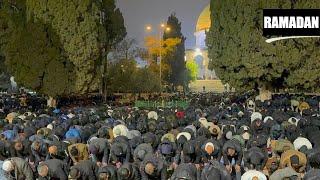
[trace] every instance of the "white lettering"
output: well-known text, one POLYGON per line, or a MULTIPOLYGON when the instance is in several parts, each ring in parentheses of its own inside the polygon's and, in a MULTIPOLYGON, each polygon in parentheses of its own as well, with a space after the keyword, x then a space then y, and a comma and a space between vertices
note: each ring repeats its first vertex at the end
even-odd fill
POLYGON ((311 18, 308 16, 305 17, 304 28, 311 28, 311 18))
POLYGON ((296 28, 296 21, 295 17, 291 16, 290 15, 289 22, 289 28, 296 28))
POLYGON ((304 26, 304 18, 300 16, 298 17, 296 17, 296 28, 303 28, 304 26))
POLYGON ((274 16, 272 18, 272 28, 278 28, 278 17, 274 16))
POLYGON ((271 17, 264 17, 264 28, 271 28, 271 17))
POLYGON ((279 28, 288 28, 289 24, 289 21, 288 18, 289 20, 288 16, 282 17, 284 16, 280 16, 279 19, 279 28))
POLYGON ((312 16, 312 28, 319 28, 319 16, 312 16))
POLYGON ((306 17, 300 16, 276 16, 268 17, 270 16, 265 16, 264 19, 264 28, 320 28, 320 25, 319 16, 304 16, 306 17))

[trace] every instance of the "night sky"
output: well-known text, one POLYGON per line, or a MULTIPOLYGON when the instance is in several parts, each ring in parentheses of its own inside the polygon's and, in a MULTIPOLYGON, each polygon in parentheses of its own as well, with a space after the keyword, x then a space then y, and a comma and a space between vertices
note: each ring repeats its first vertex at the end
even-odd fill
MULTIPOLYGON (((193 33, 194 33, 197 19, 202 10, 209 4, 210 0, 117 0, 117 4, 123 14, 129 38, 135 38, 142 46, 145 35, 151 34, 145 31, 146 24, 149 24, 156 28, 160 22, 165 22, 172 12, 175 12, 177 16, 182 23, 182 31, 184 35, 187 38, 186 43, 186 48, 193 48, 195 45, 195 39, 193 33)), ((154 35, 158 33, 157 29, 152 30, 154 35)))

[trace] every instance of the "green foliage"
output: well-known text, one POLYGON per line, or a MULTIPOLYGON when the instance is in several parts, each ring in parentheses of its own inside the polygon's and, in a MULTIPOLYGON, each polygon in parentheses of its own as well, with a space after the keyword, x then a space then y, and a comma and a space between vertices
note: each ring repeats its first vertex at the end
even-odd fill
POLYGON ((137 66, 134 60, 120 60, 119 62, 111 64, 108 67, 108 81, 109 87, 108 85, 108 90, 112 92, 132 92, 136 93, 141 92, 154 92, 159 90, 160 83, 159 82, 158 74, 152 71, 151 69, 147 68, 137 68, 137 66))
POLYGON ((10 88, 10 76, 7 71, 5 64, 5 60, 3 56, 0 56, 0 89, 4 89, 5 90, 10 88))
POLYGON ((175 46, 174 50, 166 55, 165 55, 164 59, 164 63, 168 64, 169 68, 168 72, 164 73, 165 75, 165 80, 169 83, 174 85, 175 86, 181 85, 185 85, 186 76, 185 71, 186 73, 185 58, 185 38, 182 33, 181 30, 181 23, 175 15, 176 14, 172 14, 172 15, 168 17, 167 24, 168 27, 170 27, 170 31, 169 32, 165 31, 164 34, 163 39, 166 40, 170 38, 177 38, 181 40, 181 42, 175 46))
POLYGON ((2 2, 0 9, 0 54, 4 55, 10 73, 14 76, 18 84, 30 89, 55 97, 72 94, 82 94, 94 91, 98 89, 100 85, 102 75, 100 69, 104 58, 114 44, 122 40, 126 33, 124 26, 124 21, 121 13, 115 6, 114 0, 104 0, 100 1, 90 0, 79 1, 71 0, 44 0, 40 1, 28 0, 21 0, 11 1, 7 0, 2 2))
POLYGON ((91 0, 79 1, 67 0, 69 1, 61 0, 49 0, 41 1, 27 0, 26 2, 28 9, 28 21, 43 22, 49 30, 55 32, 57 35, 57 39, 53 39, 53 41, 60 41, 65 57, 75 66, 74 71, 74 93, 86 93, 98 89, 98 84, 100 76, 98 76, 99 62, 100 51, 99 38, 99 31, 102 25, 100 23, 100 8, 96 1, 91 0))
POLYGON ((115 0, 104 0, 102 1, 103 11, 103 15, 104 13, 103 19, 104 23, 103 24, 105 31, 105 38, 103 43, 104 43, 106 49, 105 49, 108 54, 109 50, 122 41, 127 34, 126 29, 124 25, 124 20, 121 12, 118 7, 117 9, 115 4, 115 0))
POLYGON ((15 80, 22 86, 31 89, 35 90, 38 92, 47 94, 55 97, 56 95, 67 94, 69 88, 71 88, 68 79, 69 68, 68 68, 60 55, 58 48, 49 43, 48 34, 43 30, 44 26, 41 24, 28 22, 25 27, 21 27, 14 30, 12 36, 5 48, 6 64, 10 71, 15 76, 15 80))
POLYGON ((188 81, 195 81, 197 79, 198 73, 198 67, 197 63, 193 60, 189 60, 186 62, 186 66, 188 73, 188 81))
POLYGON ((228 83, 238 90, 246 90, 265 86, 268 88, 289 88, 307 91, 319 91, 320 67, 319 59, 320 55, 320 38, 298 39, 293 39, 280 41, 269 44, 265 42, 266 38, 262 36, 263 18, 263 8, 292 8, 297 9, 320 8, 320 3, 316 0, 305 1, 303 0, 290 1, 268 0, 254 1, 240 0, 211 0, 211 17, 212 25, 207 35, 207 42, 210 60, 209 68, 215 70, 218 76, 224 83, 228 83))

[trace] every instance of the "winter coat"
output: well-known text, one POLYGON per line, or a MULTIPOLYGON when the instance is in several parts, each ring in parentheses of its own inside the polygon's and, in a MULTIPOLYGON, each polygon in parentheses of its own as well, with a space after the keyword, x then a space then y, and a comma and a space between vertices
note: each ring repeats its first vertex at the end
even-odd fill
POLYGON ((118 180, 140 180, 141 178, 139 170, 139 168, 129 163, 124 163, 118 170, 117 175, 118 173, 117 177, 118 175, 118 180), (123 178, 119 175, 119 171, 122 169, 120 168, 124 168, 129 170, 130 174, 131 175, 127 178, 123 178))
POLYGON ((236 153, 235 151, 235 156, 233 158, 235 159, 236 163, 236 164, 240 165, 242 160, 243 153, 242 152, 241 146, 238 140, 234 139, 228 141, 224 144, 223 149, 223 157, 224 163, 225 165, 229 165, 231 162, 230 163, 229 158, 227 152, 228 148, 232 148, 235 149, 236 153))
POLYGON ((232 179, 231 176, 224 165, 217 161, 209 161, 209 162, 204 168, 202 171, 201 176, 201 180, 210 180, 214 178, 215 179, 226 180, 230 180, 232 179))
POLYGON ((68 171, 67 164, 60 160, 56 159, 52 159, 50 160, 44 161, 43 164, 45 164, 48 168, 49 169, 48 173, 48 177, 49 179, 53 178, 61 180, 67 180, 68 178, 67 173, 68 175, 68 171))
POLYGON ((299 173, 295 172, 294 169, 291 168, 291 167, 287 167, 283 169, 280 169, 276 171, 271 175, 269 179, 272 180, 280 180, 287 177, 296 176, 300 177, 299 173))
POLYGON ((108 161, 109 156, 110 152, 110 147, 109 143, 107 139, 99 138, 98 138, 90 141, 90 146, 92 145, 96 147, 98 150, 97 154, 92 154, 93 161, 95 162, 99 160, 100 160, 104 163, 107 163, 108 161), (102 157, 100 158, 102 159, 98 159, 97 155, 98 156, 102 157))
POLYGON ((98 173, 98 174, 103 173, 108 173, 109 175, 109 180, 118 180, 117 177, 117 170, 115 166, 111 165, 109 165, 99 168, 98 173))
POLYGON ((14 178, 17 180, 32 180, 34 179, 33 172, 30 166, 27 161, 26 161, 22 159, 17 157, 7 159, 9 160, 13 163, 14 167, 14 178))
POLYGON ((68 146, 68 150, 70 157, 74 163, 76 163, 83 160, 88 160, 89 158, 88 148, 86 144, 78 143, 76 144, 75 144, 68 146), (73 147, 77 147, 76 148, 78 151, 78 156, 72 156, 70 153, 70 152, 73 147))
POLYGON ((305 166, 306 168, 307 163, 307 159, 305 154, 295 150, 288 150, 283 153, 282 153, 279 166, 280 168, 291 167, 291 162, 290 158, 294 155, 297 155, 299 158, 299 164, 301 167, 299 168, 303 169, 300 171, 304 171, 305 166))
POLYGON ((249 149, 244 155, 243 162, 244 160, 244 165, 250 169, 251 169, 250 167, 252 164, 253 168, 255 168, 261 170, 265 166, 267 159, 268 156, 266 152, 263 152, 260 148, 256 147, 253 147, 249 149))
POLYGON ((182 179, 195 180, 200 179, 200 171, 198 170, 197 169, 195 165, 191 163, 182 163, 176 168, 173 174, 170 179, 171 180, 177 180, 182 179))
POLYGON ((97 164, 89 160, 85 160, 76 164, 75 166, 71 167, 70 172, 73 168, 77 169, 80 173, 80 179, 83 180, 95 180, 97 176, 98 169, 97 164))
POLYGON ((143 180, 166 180, 168 179, 167 174, 167 167, 165 164, 162 160, 163 159, 156 157, 153 153, 152 155, 148 155, 141 164, 140 166, 140 170, 141 178, 143 180), (145 167, 147 163, 151 163, 157 167, 155 167, 155 171, 152 175, 148 175, 145 171, 145 167))
POLYGON ((120 142, 114 142, 111 147, 110 160, 115 163, 117 162, 126 163, 124 162, 129 162, 131 154, 131 150, 129 145, 128 143, 120 142))

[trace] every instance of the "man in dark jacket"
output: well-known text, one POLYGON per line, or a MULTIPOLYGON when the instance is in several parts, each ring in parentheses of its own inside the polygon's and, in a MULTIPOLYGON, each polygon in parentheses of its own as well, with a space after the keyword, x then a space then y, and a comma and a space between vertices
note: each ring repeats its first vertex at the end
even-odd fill
POLYGON ((30 158, 31 153, 32 155, 31 148, 31 143, 27 140, 23 140, 25 141, 20 141, 14 142, 11 144, 10 151, 10 156, 13 157, 18 157, 23 158, 23 159, 28 157, 30 158))
POLYGON ((97 165, 91 161, 89 160, 83 160, 85 161, 81 161, 75 165, 76 166, 71 167, 69 174, 69 178, 73 179, 90 180, 96 180, 98 169, 97 165))
POLYGON ((223 147, 223 159, 224 163, 226 166, 227 169, 231 174, 232 170, 232 165, 231 163, 233 158, 235 161, 235 168, 236 172, 240 172, 241 163, 243 154, 242 151, 241 146, 238 140, 234 139, 233 139, 226 142, 223 147))
POLYGON ((112 144, 111 149, 111 158, 110 156, 111 163, 116 164, 117 164, 118 169, 119 168, 121 164, 128 162, 129 162, 131 153, 130 150, 131 152, 129 145, 125 143, 121 142, 116 142, 112 144))
POLYGON ((175 143, 170 142, 169 140, 165 139, 164 141, 159 144, 158 148, 158 152, 160 156, 164 159, 167 164, 168 165, 172 163, 173 162, 173 158, 175 155, 176 147, 175 143))
POLYGON ((2 168, 5 172, 8 179, 24 180, 30 180, 34 179, 33 172, 28 162, 18 157, 12 157, 14 158, 10 158, 4 161, 2 168))
POLYGON ((89 149, 89 153, 91 154, 92 161, 97 163, 98 165, 102 163, 104 165, 105 165, 109 162, 108 161, 110 151, 110 147, 107 139, 101 138, 97 138, 90 141, 89 149))
POLYGON ((140 175, 139 168, 138 168, 133 165, 129 163, 124 163, 117 171, 118 180, 139 180, 141 179, 140 175))
POLYGON ((47 148, 47 144, 40 140, 37 140, 32 143, 31 148, 32 156, 33 156, 35 160, 35 164, 39 164, 38 163, 45 160, 46 158, 47 152, 48 152, 47 148))
POLYGON ((46 161, 45 161, 38 166, 37 169, 39 176, 43 178, 50 179, 54 178, 52 179, 66 180, 69 178, 67 177, 68 171, 67 164, 62 161, 57 159, 51 159, 46 161))
POLYGON ((202 154, 201 152, 202 162, 204 163, 206 163, 210 160, 215 160, 220 161, 221 157, 221 150, 220 143, 212 139, 209 140, 207 140, 203 145, 201 149, 202 154))
POLYGON ((244 158, 244 165, 249 169, 263 170, 261 169, 265 166, 267 159, 268 156, 266 152, 263 152, 260 148, 256 147, 252 147, 245 153, 244 158))
POLYGON ((168 179, 167 174, 167 167, 160 157, 159 158, 154 155, 148 155, 141 164, 140 169, 141 179, 144 180, 166 180, 168 179))
POLYGON ((210 180, 215 179, 226 180, 230 180, 232 179, 228 171, 225 166, 224 166, 220 163, 217 161, 209 161, 209 162, 204 168, 202 171, 201 176, 201 180, 210 180))
POLYGON ((148 154, 152 154, 154 150, 153 149, 151 145, 147 143, 143 143, 139 145, 135 148, 133 155, 134 163, 138 166, 136 167, 140 167, 140 163, 144 160, 144 157, 148 154))
POLYGON ((191 163, 182 163, 176 168, 173 174, 170 179, 173 180, 187 179, 190 180, 196 180, 200 179, 200 174, 201 174, 199 169, 197 169, 195 165, 191 163))
POLYGON ((98 173, 98 179, 101 180, 115 180, 119 179, 117 177, 117 170, 115 166, 111 165, 109 165, 99 168, 98 173))
POLYGON ((6 159, 10 157, 15 157, 11 155, 11 153, 10 149, 12 148, 10 142, 6 140, 0 140, 0 160, 4 161, 6 159))

